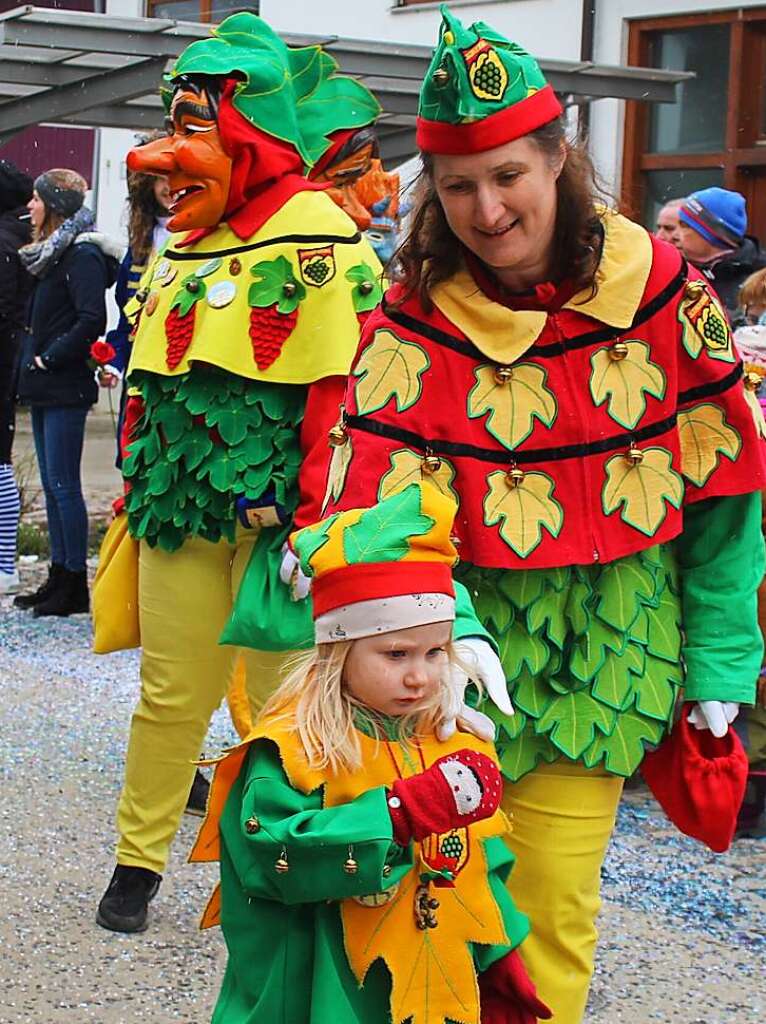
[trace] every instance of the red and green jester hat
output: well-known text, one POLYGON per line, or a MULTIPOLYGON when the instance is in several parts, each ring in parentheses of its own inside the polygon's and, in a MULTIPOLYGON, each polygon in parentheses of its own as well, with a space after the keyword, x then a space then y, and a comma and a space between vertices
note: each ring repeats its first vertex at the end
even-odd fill
MULTIPOLYGON (((755 632, 755 589, 764 571, 758 492, 764 481, 762 418, 734 346, 725 313, 707 281, 672 247, 655 240, 643 228, 606 208, 594 206, 594 231, 601 251, 594 284, 578 293, 567 280, 547 281, 522 297, 506 292, 478 257, 463 249, 459 269, 430 288, 429 301, 396 283, 366 323, 347 387, 343 430, 335 429, 327 511, 366 506, 423 476, 459 501, 455 530, 462 565, 455 574, 471 591, 484 626, 495 636, 516 714, 510 718, 491 709, 499 725, 498 746, 505 775, 516 780, 540 764, 563 758, 627 777, 667 731, 681 687, 720 733, 737 702, 752 703, 763 647, 755 632)), ((531 55, 482 22, 466 27, 444 7, 440 37, 422 89, 416 138, 424 154, 472 155, 518 140, 562 115, 560 103, 531 55)))
POLYGON ((170 241, 142 281, 132 312, 136 323, 129 378, 132 396, 124 473, 130 488, 126 502, 131 535, 172 553, 190 536, 232 540, 238 518, 288 531, 301 492, 306 523, 318 517, 327 459, 326 430, 335 420, 362 321, 380 300, 380 264, 352 221, 306 175, 340 132, 370 125, 380 112, 378 102, 361 83, 337 73, 336 61, 317 46, 290 49, 259 16, 241 12, 183 51, 166 80, 167 137, 130 151, 129 169, 167 177, 171 194, 170 241))

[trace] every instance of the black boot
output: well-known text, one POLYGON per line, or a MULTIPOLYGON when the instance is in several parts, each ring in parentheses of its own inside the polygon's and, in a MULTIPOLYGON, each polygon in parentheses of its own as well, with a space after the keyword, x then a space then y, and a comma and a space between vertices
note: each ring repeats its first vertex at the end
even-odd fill
POLYGON ((52 563, 49 568, 48 576, 44 583, 33 593, 19 595, 14 600, 14 606, 23 609, 28 609, 34 607, 47 599, 57 588, 62 578, 65 571, 63 565, 52 563))
POLYGON ((117 865, 108 887, 99 904, 96 917, 97 923, 107 930, 130 933, 144 931, 147 926, 148 904, 157 893, 162 876, 150 870, 138 867, 117 865))
POLYGON ((210 786, 209 782, 199 769, 197 769, 189 794, 185 809, 185 813, 197 816, 205 816, 207 809, 207 803, 210 786))
POLYGON ((60 584, 51 594, 48 598, 34 607, 33 614, 38 617, 43 616, 66 616, 89 611, 89 600, 86 571, 74 572, 64 569, 60 584))

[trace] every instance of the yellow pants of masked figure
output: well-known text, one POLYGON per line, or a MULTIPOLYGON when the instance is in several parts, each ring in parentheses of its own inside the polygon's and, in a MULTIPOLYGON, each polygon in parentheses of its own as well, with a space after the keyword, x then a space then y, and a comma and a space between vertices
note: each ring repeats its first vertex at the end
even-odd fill
POLYGON ((280 671, 289 654, 251 651, 219 645, 218 640, 231 611, 236 592, 257 535, 244 532, 233 545, 223 541, 215 544, 196 538, 188 539, 180 550, 170 554, 141 543, 139 569, 139 599, 142 648, 140 701, 132 717, 124 783, 117 814, 118 833, 117 862, 162 872, 182 814, 211 717, 225 695, 235 669, 245 673, 251 714, 257 711, 279 682, 280 671))
POLYGON ((580 1024, 584 1014, 592 972, 597 935, 595 921, 600 905, 600 871, 614 823, 624 780, 568 762, 562 761, 540 766, 516 784, 506 784, 503 807, 511 816, 513 829, 509 842, 517 859, 508 884, 517 907, 531 918, 531 934, 522 946, 523 957, 541 998, 553 1009, 553 1024, 580 1024))

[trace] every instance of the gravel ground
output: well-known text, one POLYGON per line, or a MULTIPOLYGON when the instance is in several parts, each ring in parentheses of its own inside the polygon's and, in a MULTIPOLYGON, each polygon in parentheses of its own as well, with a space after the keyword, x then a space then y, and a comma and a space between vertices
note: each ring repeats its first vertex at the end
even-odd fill
MULTIPOLYGON (((128 721, 137 694, 138 660, 136 651, 101 657, 90 654, 90 625, 86 616, 41 621, 10 608, 11 600, 0 598, 0 678, 3 688, 0 735, 1 819, 0 872, 3 900, 0 940, 5 950, 0 967, 0 1024, 140 1024, 204 1024, 209 1018, 225 960, 219 931, 197 932, 197 918, 214 883, 216 868, 184 863, 199 820, 185 817, 161 892, 153 906, 150 930, 137 938, 106 932, 94 924, 95 906, 112 871, 113 815, 120 784, 128 721)), ((743 840, 724 856, 716 856, 674 832, 643 789, 627 793, 605 867, 600 951, 587 1023, 743 1024, 765 1018, 766 890, 766 841, 743 840)), ((218 712, 205 747, 212 753, 234 739, 225 712, 218 712)), ((22 566, 24 579, 36 585, 39 567, 22 566)))

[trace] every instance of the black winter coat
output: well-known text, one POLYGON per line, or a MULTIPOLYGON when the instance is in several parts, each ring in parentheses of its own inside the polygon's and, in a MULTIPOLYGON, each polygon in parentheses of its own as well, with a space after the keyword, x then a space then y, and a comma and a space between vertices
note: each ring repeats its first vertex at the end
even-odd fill
POLYGON ((0 396, 6 396, 11 390, 11 376, 17 360, 17 346, 21 329, 24 325, 26 308, 33 280, 22 266, 18 254, 18 249, 30 241, 30 227, 28 221, 23 221, 18 218, 29 214, 24 206, 19 209, 0 213, 0 396))
POLYGON ((30 406, 90 406, 98 400, 98 389, 93 370, 89 365, 91 344, 103 334, 106 324, 105 292, 114 282, 119 264, 112 255, 106 255, 98 244, 89 241, 71 244, 57 263, 41 278, 36 281, 29 307, 28 333, 24 342, 18 388, 19 401, 30 406), (45 371, 36 367, 34 361, 36 354, 45 363, 45 371))
POLYGON ((742 245, 736 251, 720 260, 710 268, 701 267, 702 272, 710 279, 717 293, 724 305, 734 326, 740 326, 736 319, 739 304, 738 297, 740 288, 749 275, 766 266, 766 255, 761 249, 757 238, 746 236, 742 245))

